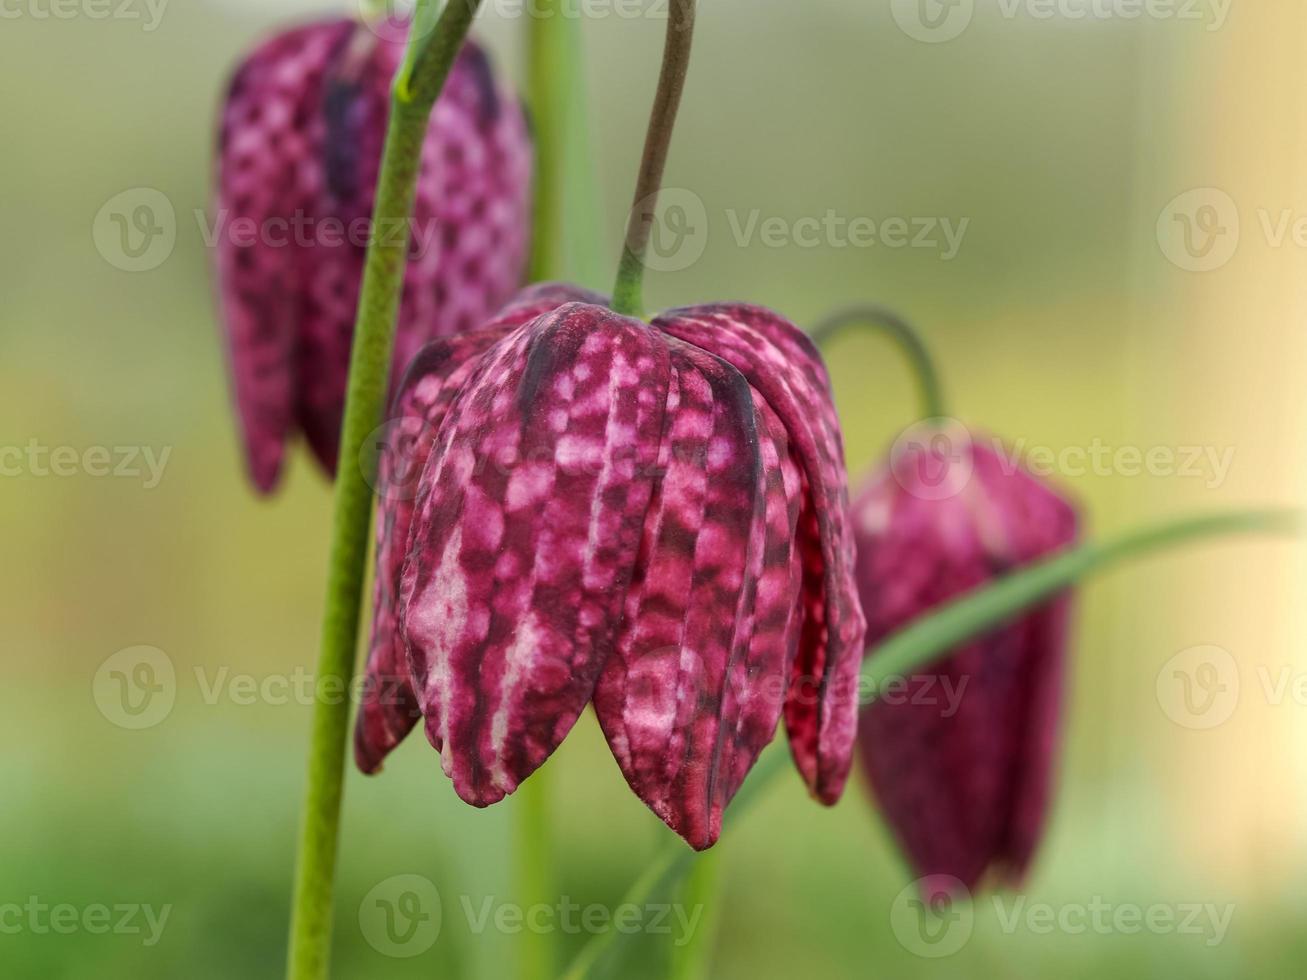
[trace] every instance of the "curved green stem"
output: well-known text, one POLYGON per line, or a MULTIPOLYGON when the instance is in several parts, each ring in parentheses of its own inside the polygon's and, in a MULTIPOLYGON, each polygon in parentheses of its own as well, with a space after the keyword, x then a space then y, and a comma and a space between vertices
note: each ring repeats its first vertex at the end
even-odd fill
POLYGON ((896 343, 908 360, 918 387, 924 419, 943 418, 945 413, 938 372, 923 337, 915 327, 888 308, 877 306, 862 306, 848 309, 832 315, 812 329, 809 336, 820 348, 848 327, 860 325, 884 334, 896 343))
MULTIPOLYGON (((1104 543, 1088 543, 1057 556, 1013 572, 926 615, 865 654, 862 687, 873 696, 886 680, 927 666, 963 642, 995 628, 1068 587, 1131 560, 1209 538, 1241 534, 1302 535, 1307 528, 1307 514, 1293 510, 1262 510, 1202 516, 1128 533, 1104 543)), ((642 907, 654 892, 683 880, 694 856, 679 839, 669 840, 623 900, 642 907)), ((777 746, 765 752, 726 813, 731 821, 739 820, 787 767, 787 754, 777 746)), ((573 962, 566 980, 582 980, 618 937, 607 933, 593 937, 573 962)))
MULTIPOLYGON (((301 833, 299 841, 288 959, 290 980, 322 980, 328 975, 332 905, 350 705, 338 692, 348 689, 354 670, 372 503, 372 474, 363 472, 363 444, 381 420, 388 381, 395 324, 407 255, 409 225, 424 140, 431 111, 481 0, 452 0, 431 32, 412 31, 408 61, 396 78, 373 216, 375 230, 366 258, 346 396, 335 498, 329 569, 301 833)), ((418 12, 418 23, 424 15, 425 2, 418 12)))
POLYGON ((662 67, 650 120, 622 256, 613 293, 612 309, 620 314, 639 318, 643 316, 643 281, 645 261, 670 144, 688 70, 696 11, 695 0, 671 0, 662 67))
POLYGON ((1210 537, 1248 533, 1281 534, 1302 533, 1305 517, 1298 511, 1266 510, 1212 515, 1176 521, 1126 534, 1104 543, 1088 543, 1015 571, 987 586, 942 605, 891 636, 867 655, 862 674, 862 687, 872 698, 886 680, 926 667, 962 643, 994 629, 1091 574, 1131 559, 1210 537))

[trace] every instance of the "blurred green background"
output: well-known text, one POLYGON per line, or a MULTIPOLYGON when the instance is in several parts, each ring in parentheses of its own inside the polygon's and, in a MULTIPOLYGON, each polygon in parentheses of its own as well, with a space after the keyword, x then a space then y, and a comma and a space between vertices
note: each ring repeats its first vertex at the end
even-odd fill
MULTIPOLYGON (((328 486, 297 450, 285 492, 269 503, 253 499, 238 462, 204 244, 193 214, 207 204, 214 111, 230 66, 261 34, 327 4, 214 0, 130 5, 7 0, 0 35, 0 447, 138 447, 170 452, 160 479, 7 470, 0 483, 3 680, 0 684, 0 905, 69 904, 79 911, 70 932, 32 927, 27 913, 0 916, 0 976, 217 979, 280 976, 309 713, 305 705, 206 697, 207 688, 231 676, 285 677, 315 660, 330 503, 328 486), (156 188, 176 208, 176 249, 157 269, 127 273, 97 252, 91 226, 105 202, 129 188, 156 188), (141 644, 160 649, 176 671, 176 705, 157 724, 134 731, 113 723, 93 694, 112 655, 141 644), (160 936, 86 927, 85 909, 126 904, 171 907, 160 936)), ((708 233, 698 262, 649 279, 651 305, 740 298, 773 306, 806 325, 832 307, 872 300, 894 305, 926 329, 939 353, 955 415, 1024 447, 1203 447, 1234 454, 1228 474, 1055 473, 1102 533, 1184 510, 1304 499, 1307 251, 1276 228, 1306 213, 1307 15, 1296 0, 1161 6, 1176 16, 1120 16, 1135 5, 1100 3, 1101 16, 1070 16, 1090 5, 960 4, 966 29, 950 40, 914 36, 910 2, 704 0, 697 52, 667 181, 703 201, 708 233), (839 217, 967 219, 965 239, 951 260, 933 248, 742 243, 732 229, 756 216, 794 221, 839 217), (1235 205, 1237 248, 1207 272, 1179 267, 1167 208, 1191 188, 1214 188, 1235 205)), ((1088 586, 1080 602, 1060 789, 1042 857, 1021 894, 977 900, 971 936, 949 958, 926 958, 892 925, 893 904, 910 878, 860 784, 832 811, 808 802, 796 777, 780 781, 720 844, 723 891, 706 909, 719 930, 711 977, 1300 977, 1307 909, 1307 705, 1290 684, 1304 674, 1302 552, 1286 544, 1239 541, 1150 562, 1088 586), (1199 645, 1228 651, 1241 691, 1227 718, 1212 728, 1182 723, 1158 683, 1172 657, 1199 645), (1083 910, 1097 903, 1119 908, 1232 907, 1226 932, 1054 926, 1044 931, 1022 909, 1083 910)), ((482 812, 459 803, 427 745, 411 739, 378 779, 348 775, 337 923, 337 977, 513 976, 520 937, 467 915, 511 903, 511 801, 482 812), (431 948, 410 959, 387 956, 365 937, 359 909, 373 888, 402 873, 428 877, 443 896, 443 929, 431 948)), ((550 763, 561 895, 611 908, 668 834, 630 793, 588 716, 550 763)), ((607 251, 615 258, 661 46, 660 3, 634 18, 594 4, 584 26, 607 251)), ((866 470, 912 416, 912 387, 888 346, 851 337, 830 356, 854 474, 866 470)), ((521 78, 521 7, 488 2, 479 28, 503 70, 521 78)), ((642 936, 616 975, 662 976, 668 937, 642 936)), ((557 933, 563 956, 586 937, 557 933)))

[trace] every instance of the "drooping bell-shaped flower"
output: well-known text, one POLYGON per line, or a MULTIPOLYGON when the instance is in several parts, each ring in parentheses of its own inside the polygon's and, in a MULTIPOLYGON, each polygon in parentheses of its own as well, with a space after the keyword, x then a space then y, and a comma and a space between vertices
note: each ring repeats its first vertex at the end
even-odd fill
MULTIPOLYGON (((988 874, 1014 884, 1028 867, 1045 825, 1058 738, 1070 598, 1065 595, 950 653, 944 660, 886 686, 862 713, 858 730, 861 761, 877 802, 916 873, 933 889, 976 888, 988 874)), ((854 500, 851 521, 857 547, 857 582, 871 646, 941 604, 1076 541, 1078 520, 1071 504, 1030 474, 1002 448, 951 425, 934 431, 918 429, 923 438, 901 440, 892 460, 875 474, 854 500)))
POLYGON ((553 285, 528 289, 488 329, 431 344, 419 355, 399 391, 380 479, 376 605, 365 697, 356 732, 357 763, 370 773, 420 718, 461 798, 479 807, 499 801, 547 759, 590 703, 630 787, 695 848, 709 847, 720 834, 722 812, 784 717, 796 764, 815 796, 830 804, 840 796, 851 764, 864 625, 855 597, 841 438, 824 366, 809 339, 776 313, 740 304, 671 310, 649 324, 614 314, 597 297, 553 285))
MULTIPOLYGON (((388 115, 391 82, 403 55, 403 24, 376 31, 352 19, 333 19, 286 31, 256 48, 236 71, 221 112, 212 225, 219 297, 248 468, 254 484, 265 493, 277 484, 288 439, 300 432, 327 472, 335 470, 352 335, 366 249, 373 237, 393 240, 399 228, 372 228, 372 209, 388 115)), ((396 341, 394 378, 426 341, 479 326, 522 282, 529 229, 531 146, 518 100, 497 83, 484 52, 470 42, 463 48, 434 111, 423 150, 396 341)))

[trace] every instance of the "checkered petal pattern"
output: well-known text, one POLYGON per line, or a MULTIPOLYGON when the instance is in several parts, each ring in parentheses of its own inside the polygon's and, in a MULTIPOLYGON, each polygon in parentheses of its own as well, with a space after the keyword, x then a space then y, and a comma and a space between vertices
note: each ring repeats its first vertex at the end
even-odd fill
POLYGON ((846 499, 838 429, 821 360, 792 325, 765 309, 708 307, 677 311, 649 324, 612 314, 598 298, 547 285, 521 294, 485 331, 426 348, 399 397, 404 410, 435 435, 407 439, 405 474, 424 457, 412 507, 381 505, 377 603, 368 688, 400 687, 399 711, 360 715, 355 748, 361 767, 372 772, 419 717, 460 797, 480 807, 514 791, 560 744, 586 705, 592 703, 618 764, 635 794, 696 849, 718 840, 724 811, 788 710, 796 672, 819 662, 823 675, 802 724, 813 754, 795 757, 823 780, 819 799, 834 801, 852 753, 857 688, 837 682, 850 647, 861 651, 862 620, 854 602, 847 525, 821 508, 846 499))
MULTIPOLYGON (((221 113, 214 200, 215 266, 236 406, 250 475, 258 490, 269 493, 278 483, 288 442, 298 432, 327 471, 335 472, 352 336, 367 245, 374 236, 394 236, 401 228, 372 228, 371 216, 388 114, 390 84, 404 52, 401 31, 375 31, 347 18, 288 30, 257 47, 236 71, 221 113)), ((392 377, 398 378, 426 342, 476 328, 519 286, 524 272, 529 231, 532 154, 523 112, 516 98, 496 82, 484 51, 470 42, 462 49, 432 117, 423 152, 410 235, 409 258, 398 322, 392 377)))
MULTIPOLYGON (((1057 748, 1070 599, 1065 594, 986 635, 960 646, 939 662, 909 678, 898 696, 875 700, 861 715, 859 739, 861 763, 878 803, 917 875, 929 883, 926 890, 975 889, 990 875, 1005 884, 1017 884, 1029 864, 1044 827, 1057 748)), ((911 445, 871 477, 855 499, 851 517, 857 545, 857 582, 872 645, 948 600, 993 581, 997 576, 1072 545, 1078 537, 1076 512, 1066 500, 985 441, 951 431, 939 439, 911 445)))

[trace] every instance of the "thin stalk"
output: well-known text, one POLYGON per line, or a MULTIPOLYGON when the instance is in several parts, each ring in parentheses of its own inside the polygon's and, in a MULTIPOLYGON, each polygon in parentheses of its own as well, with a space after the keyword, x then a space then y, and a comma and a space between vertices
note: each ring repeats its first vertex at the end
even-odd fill
POLYGON ((834 337, 848 328, 857 325, 886 335, 898 346, 907 359, 917 385, 924 419, 945 418, 944 402, 938 373, 923 337, 916 328, 888 308, 877 306, 862 306, 848 309, 832 315, 811 330, 810 335, 815 344, 822 348, 834 337))
POLYGON ((590 288, 606 288, 600 253, 599 203, 588 122, 581 21, 565 0, 537 0, 528 21, 527 52, 527 98, 530 106, 536 147, 535 206, 529 280, 577 282, 590 288))
MULTIPOLYGON (((431 112, 481 0, 454 0, 446 6, 435 29, 431 33, 412 32, 408 59, 396 78, 373 215, 374 234, 367 253, 353 344, 343 421, 321 646, 292 910, 287 976, 293 980, 324 980, 328 976, 333 895, 350 705, 338 692, 348 689, 354 673, 372 502, 372 474, 364 472, 362 449, 366 438, 381 421, 387 387, 397 313, 407 257, 409 227, 422 148, 431 112)), ((420 23, 430 0, 424 0, 416 16, 420 23)))
POLYGON ((562 182, 565 165, 566 119, 569 113, 569 94, 563 75, 569 69, 567 43, 568 19, 563 17, 563 0, 538 0, 528 20, 527 51, 527 98, 530 106, 535 147, 536 175, 534 193, 533 238, 529 269, 530 282, 566 279, 567 273, 563 253, 562 225, 565 208, 562 191, 562 182))
POLYGON ((661 188, 671 140, 689 65, 696 11, 695 0, 671 0, 662 67, 648 129, 632 208, 629 216, 624 248, 613 293, 613 311, 636 318, 644 316, 643 281, 646 255, 656 214, 657 197, 661 188))
POLYGON ((680 945, 673 944, 667 980, 708 980, 710 960, 720 922, 721 901, 720 896, 721 855, 716 850, 698 854, 693 860, 680 893, 682 913, 678 918, 680 922, 694 922, 698 924, 693 934, 680 937, 680 945))
MULTIPOLYGON (((930 664, 960 644, 997 627, 1058 592, 1129 561, 1202 540, 1240 534, 1302 535, 1307 527, 1307 513, 1290 510, 1264 510, 1212 515, 1182 520, 1129 533, 1103 543, 1088 543, 1061 555, 1014 572, 928 614, 865 654, 862 687, 869 693, 868 704, 887 678, 907 675, 930 664)), ((691 867, 693 854, 680 840, 669 840, 623 899, 642 908, 656 891, 681 883, 691 867)), ((787 767, 785 753, 776 747, 765 752, 726 813, 729 820, 738 821, 787 767)), ((575 958, 566 976, 567 980, 583 980, 619 936, 604 934, 592 938, 575 958)))
MULTIPOLYGON (((554 888, 553 844, 549 830, 551 790, 550 772, 544 766, 521 784, 515 796, 513 805, 514 891, 521 908, 552 904, 558 900, 554 888)), ((518 980, 550 980, 555 974, 554 944, 548 932, 527 929, 518 935, 518 980)))

